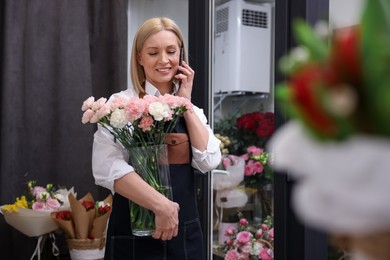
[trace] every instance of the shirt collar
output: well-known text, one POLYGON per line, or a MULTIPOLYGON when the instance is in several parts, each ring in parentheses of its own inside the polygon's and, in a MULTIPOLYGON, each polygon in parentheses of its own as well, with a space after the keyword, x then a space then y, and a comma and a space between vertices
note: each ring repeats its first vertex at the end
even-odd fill
MULTIPOLYGON (((145 84, 145 90, 146 94, 151 95, 158 96, 162 95, 161 94, 158 89, 154 86, 148 81, 146 81, 145 84)), ((173 93, 170 94, 176 95, 177 92, 179 88, 179 84, 178 81, 174 81, 173 85, 174 83, 173 93)))

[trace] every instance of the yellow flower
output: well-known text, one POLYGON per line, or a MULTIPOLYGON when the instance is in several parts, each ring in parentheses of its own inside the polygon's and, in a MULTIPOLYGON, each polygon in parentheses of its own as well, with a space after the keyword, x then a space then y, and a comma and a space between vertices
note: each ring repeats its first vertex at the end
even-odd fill
POLYGON ((7 204, 9 205, 5 205, 2 207, 2 211, 7 213, 18 212, 18 207, 14 204, 7 204))
POLYGON ((2 208, 3 211, 8 213, 17 212, 19 208, 28 208, 28 204, 25 196, 23 196, 19 199, 17 196, 15 203, 13 204, 4 205, 2 208))
POLYGON ((16 200, 15 205, 19 208, 28 208, 28 204, 25 196, 23 196, 19 199, 20 198, 16 198, 16 200))

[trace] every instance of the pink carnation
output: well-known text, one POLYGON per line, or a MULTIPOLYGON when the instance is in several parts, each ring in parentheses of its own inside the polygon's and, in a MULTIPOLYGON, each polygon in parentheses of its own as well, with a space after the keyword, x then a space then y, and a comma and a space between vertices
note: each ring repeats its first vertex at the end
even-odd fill
POLYGON ((145 95, 143 98, 143 100, 147 106, 152 103, 156 102, 160 102, 160 97, 162 96, 158 97, 153 95, 145 95))
POLYGON ((150 131, 152 129, 153 123, 154 121, 152 117, 148 116, 142 118, 139 124, 139 126, 142 130, 143 132, 150 131))
POLYGON ((112 100, 110 106, 112 107, 110 107, 112 111, 113 111, 119 108, 124 108, 126 105, 128 101, 127 99, 123 98, 116 98, 112 100))
POLYGON ((111 113, 111 109, 109 104, 105 103, 107 104, 105 104, 101 107, 100 108, 96 113, 99 118, 100 119, 110 114, 111 113))
POLYGON ((89 122, 90 122, 90 121, 95 114, 95 112, 91 109, 89 109, 85 111, 82 117, 82 123, 85 124, 89 122))
POLYGON ((136 98, 132 98, 128 103, 125 109, 127 116, 130 122, 132 122, 140 118, 141 117, 143 113, 147 113, 147 107, 145 101, 142 99, 136 98))
POLYGON ((166 103, 168 103, 171 108, 173 109, 178 107, 182 105, 181 104, 179 97, 167 94, 164 94, 166 95, 160 96, 160 101, 166 103))
POLYGON ((81 110, 84 111, 89 110, 87 109, 91 109, 92 105, 93 104, 95 100, 93 96, 90 97, 83 102, 81 110))
POLYGON ((94 113, 91 118, 90 121, 90 123, 97 123, 100 119, 99 115, 96 113, 94 113))
POLYGON ((100 98, 92 104, 92 105, 91 109, 95 111, 99 110, 105 103, 106 103, 107 99, 102 97, 100 98))

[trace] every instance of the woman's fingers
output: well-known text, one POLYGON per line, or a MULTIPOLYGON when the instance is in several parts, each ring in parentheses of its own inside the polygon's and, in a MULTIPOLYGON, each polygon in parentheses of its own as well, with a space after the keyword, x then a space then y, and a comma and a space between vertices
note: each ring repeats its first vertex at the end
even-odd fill
POLYGON ((154 239, 169 240, 170 240, 178 234, 178 223, 179 225, 178 216, 179 206, 176 202, 171 202, 168 209, 165 211, 161 212, 161 214, 156 214, 155 217, 156 229, 152 236, 154 239))

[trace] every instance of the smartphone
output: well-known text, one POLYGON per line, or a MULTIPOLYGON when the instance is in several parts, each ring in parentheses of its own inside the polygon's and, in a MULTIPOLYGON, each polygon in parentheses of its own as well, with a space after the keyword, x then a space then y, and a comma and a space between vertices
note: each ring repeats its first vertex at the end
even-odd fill
MULTIPOLYGON (((179 65, 182 66, 182 63, 184 59, 184 50, 182 46, 180 49, 179 65)), ((179 80, 179 88, 181 84, 181 80, 179 80)), ((182 72, 178 70, 177 73, 178 74, 179 74, 182 72)))
POLYGON ((182 66, 182 63, 184 59, 184 51, 182 46, 180 50, 179 65, 182 66))

